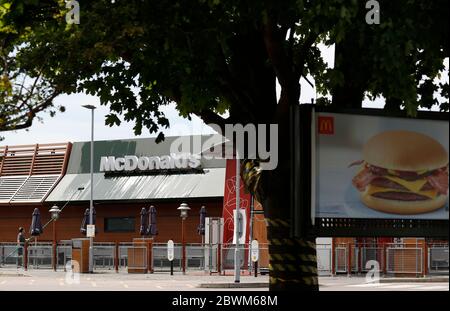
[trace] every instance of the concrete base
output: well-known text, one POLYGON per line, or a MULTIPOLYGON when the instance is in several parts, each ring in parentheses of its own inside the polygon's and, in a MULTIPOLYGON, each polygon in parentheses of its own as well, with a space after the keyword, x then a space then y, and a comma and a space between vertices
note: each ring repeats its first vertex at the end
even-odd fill
POLYGON ((267 283, 262 283, 252 282, 250 283, 203 283, 198 285, 197 287, 200 288, 269 288, 269 284, 267 283))
POLYGON ((0 272, 0 278, 5 277, 28 277, 31 275, 27 275, 22 273, 17 272, 19 273, 14 273, 6 272, 8 273, 0 272))
POLYGON ((382 278, 380 279, 380 283, 423 283, 434 282, 438 283, 443 282, 449 282, 449 277, 447 276, 437 276, 433 277, 413 278, 409 277, 395 278, 382 278))

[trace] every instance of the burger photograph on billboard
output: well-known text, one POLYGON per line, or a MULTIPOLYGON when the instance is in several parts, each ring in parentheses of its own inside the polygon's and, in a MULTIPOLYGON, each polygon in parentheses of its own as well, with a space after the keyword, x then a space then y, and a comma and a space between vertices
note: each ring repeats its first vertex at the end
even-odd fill
POLYGON ((435 219, 444 220, 449 218, 448 191, 449 169, 449 122, 444 120, 416 119, 378 116, 329 113, 320 112, 315 115, 316 128, 313 155, 315 162, 315 213, 318 218, 368 218, 391 219, 435 219))

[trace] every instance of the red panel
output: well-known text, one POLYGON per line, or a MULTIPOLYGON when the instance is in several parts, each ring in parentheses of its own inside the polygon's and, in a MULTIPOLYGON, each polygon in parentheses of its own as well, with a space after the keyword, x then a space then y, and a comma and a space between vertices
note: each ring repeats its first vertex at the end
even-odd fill
MULTIPOLYGON (((223 243, 232 243, 233 239, 234 222, 233 215, 233 211, 236 207, 236 160, 227 160, 226 165, 226 170, 225 185, 223 207, 224 228, 223 239, 223 243)), ((246 209, 247 222, 246 235, 245 241, 248 243, 249 237, 250 209, 251 195, 244 190, 244 184, 241 178, 240 191, 241 207, 246 209)))

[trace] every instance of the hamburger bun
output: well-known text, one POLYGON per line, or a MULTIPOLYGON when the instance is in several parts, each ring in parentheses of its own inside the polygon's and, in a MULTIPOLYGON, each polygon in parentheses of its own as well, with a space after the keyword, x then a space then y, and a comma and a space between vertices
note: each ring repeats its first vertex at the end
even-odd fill
POLYGON ((447 195, 438 195, 435 199, 431 200, 419 201, 406 201, 394 200, 379 198, 370 195, 366 192, 361 192, 361 201, 367 206, 372 209, 387 213, 409 215, 427 213, 438 209, 442 207, 446 204, 447 199, 447 195))
POLYGON ((402 171, 412 171, 416 172, 433 170, 447 166, 448 162, 448 156, 447 152, 441 144, 432 138, 426 135, 420 133, 409 131, 397 130, 399 131, 386 131, 372 137, 365 145, 363 149, 363 158, 368 164, 387 169, 402 171))

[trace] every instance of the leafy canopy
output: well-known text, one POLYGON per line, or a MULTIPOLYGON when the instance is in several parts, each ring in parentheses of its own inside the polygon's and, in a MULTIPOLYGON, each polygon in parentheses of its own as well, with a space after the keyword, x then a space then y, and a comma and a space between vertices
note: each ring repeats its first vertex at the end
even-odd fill
POLYGON ((448 86, 437 84, 434 79, 443 68, 443 59, 448 56, 448 26, 444 32, 444 19, 449 20, 441 6, 449 6, 443 1, 381 1, 381 25, 366 25, 364 1, 331 0, 249 1, 228 0, 152 1, 80 1, 81 21, 79 25, 66 23, 65 16, 68 10, 62 0, 44 1, 30 0, 0 1, 0 49, 2 57, 0 91, 2 95, 0 113, 0 130, 19 128, 15 115, 21 120, 33 119, 37 112, 51 108, 55 97, 62 93, 84 92, 99 96, 103 105, 108 105, 111 111, 105 122, 111 126, 120 124, 120 114, 126 120, 135 122, 135 133, 140 134, 145 127, 154 134, 170 124, 159 108, 174 101, 181 115, 189 118, 192 113, 215 124, 252 122, 259 123, 278 122, 286 106, 298 103, 300 92, 299 79, 310 75, 315 78, 318 91, 323 94, 333 93, 333 88, 353 78, 343 74, 338 66, 334 69, 327 68, 321 57, 317 44, 321 42, 330 45, 343 42, 351 35, 359 37, 353 51, 362 51, 357 65, 366 69, 363 88, 368 95, 399 98, 403 106, 414 112, 419 105, 427 107, 438 102, 432 95, 440 89, 447 102, 441 104, 441 109, 448 110, 448 86), (19 78, 25 78, 27 88, 38 79, 31 96, 23 95, 16 86, 19 78), (276 79, 281 85, 281 98, 276 98, 276 79), (227 111, 230 115, 226 120, 220 115, 227 111), (21 118, 22 110, 30 112, 21 118))

